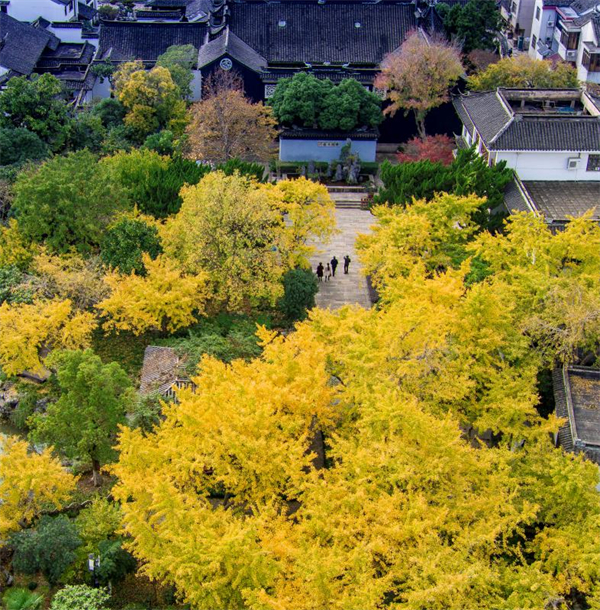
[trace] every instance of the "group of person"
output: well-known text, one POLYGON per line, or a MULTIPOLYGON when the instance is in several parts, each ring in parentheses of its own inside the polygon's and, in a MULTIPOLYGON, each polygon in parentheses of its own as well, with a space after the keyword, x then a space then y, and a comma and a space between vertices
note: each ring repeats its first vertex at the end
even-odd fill
MULTIPOLYGON (((335 277, 336 272, 339 262, 335 255, 330 262, 328 262, 325 267, 320 261, 316 269, 316 274, 319 281, 329 281, 333 277, 335 277)), ((344 274, 349 274, 349 267, 351 260, 350 255, 343 256, 343 266, 344 274)))

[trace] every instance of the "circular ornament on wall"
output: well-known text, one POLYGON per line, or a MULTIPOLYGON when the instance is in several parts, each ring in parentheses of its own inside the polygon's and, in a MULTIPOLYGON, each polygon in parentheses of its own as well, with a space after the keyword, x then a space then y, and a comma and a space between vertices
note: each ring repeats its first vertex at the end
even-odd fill
POLYGON ((233 66, 233 64, 230 58, 223 58, 220 62, 220 66, 222 70, 229 71, 233 66))

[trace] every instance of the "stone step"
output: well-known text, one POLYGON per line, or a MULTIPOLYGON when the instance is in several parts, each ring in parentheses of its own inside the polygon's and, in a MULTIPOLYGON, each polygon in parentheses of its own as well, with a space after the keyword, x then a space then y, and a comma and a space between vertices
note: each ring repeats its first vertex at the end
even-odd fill
POLYGON ((338 209, 358 209, 356 210, 364 209, 361 203, 353 202, 336 202, 335 204, 335 208, 338 209))
POLYGON ((328 191, 331 193, 346 193, 353 192, 366 193, 364 187, 347 185, 348 186, 327 186, 328 191))

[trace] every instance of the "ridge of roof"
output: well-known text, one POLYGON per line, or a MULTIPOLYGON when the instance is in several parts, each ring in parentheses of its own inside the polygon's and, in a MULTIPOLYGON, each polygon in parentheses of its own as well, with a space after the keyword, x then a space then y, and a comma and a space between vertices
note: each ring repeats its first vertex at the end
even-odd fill
POLYGON ((257 72, 262 71, 267 68, 267 60, 258 53, 234 33, 230 31, 229 26, 226 26, 224 31, 217 37, 204 43, 201 47, 198 54, 198 67, 201 68, 215 61, 224 55, 229 54, 234 59, 248 68, 257 72))

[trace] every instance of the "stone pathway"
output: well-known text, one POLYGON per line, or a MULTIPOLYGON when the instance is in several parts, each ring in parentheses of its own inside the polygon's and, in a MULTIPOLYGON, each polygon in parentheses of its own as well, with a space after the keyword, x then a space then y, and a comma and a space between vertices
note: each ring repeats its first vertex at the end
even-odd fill
POLYGON ((312 270, 316 271, 317 263, 322 262, 325 268, 327 262, 335 255, 339 261, 336 276, 329 281, 320 283, 316 301, 317 307, 324 308, 337 309, 348 304, 357 304, 366 308, 371 307, 366 281, 361 272, 361 268, 355 248, 355 241, 357 234, 369 233, 371 225, 375 222, 375 218, 368 211, 357 209, 348 209, 336 208, 336 223, 340 232, 332 238, 331 242, 325 245, 317 244, 317 252, 311 259, 312 270), (343 257, 348 254, 352 260, 347 276, 343 272, 343 257))

